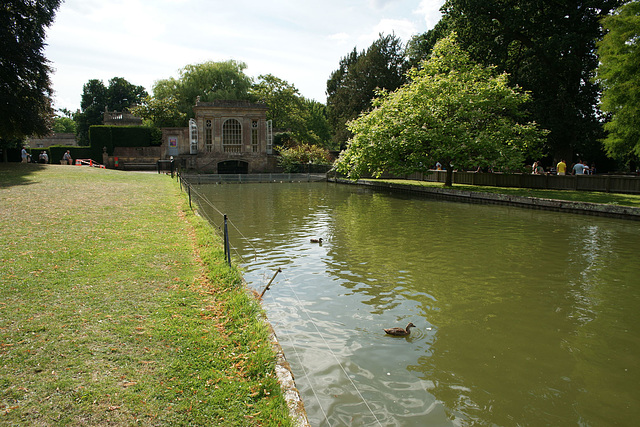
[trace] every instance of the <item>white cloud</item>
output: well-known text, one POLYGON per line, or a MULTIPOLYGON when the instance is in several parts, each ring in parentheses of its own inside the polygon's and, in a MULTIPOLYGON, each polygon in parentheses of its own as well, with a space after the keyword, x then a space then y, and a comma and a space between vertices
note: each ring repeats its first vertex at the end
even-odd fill
POLYGON ((446 0, 421 0, 419 5, 414 12, 415 13, 423 17, 426 24, 427 30, 432 29, 439 21, 441 17, 440 9, 446 0))
POLYGON ((385 35, 394 34, 399 37, 405 42, 409 40, 412 36, 418 33, 418 29, 414 23, 408 20, 388 19, 383 19, 375 26, 376 39, 379 34, 384 33, 385 35))
POLYGON ((123 77, 133 84, 145 86, 150 93, 155 81, 177 76, 179 69, 189 64, 234 59, 248 63, 247 73, 254 78, 261 74, 273 74, 296 86, 303 96, 325 102, 326 82, 343 57, 355 47, 359 50, 365 49, 382 34, 394 33, 406 43, 412 35, 427 31, 430 20, 437 22, 441 0, 423 0, 416 9, 416 0, 326 0, 322 2, 301 2, 294 0, 273 0, 269 2, 253 0, 115 0, 108 2, 93 0, 67 0, 61 4, 53 25, 48 31, 46 55, 55 71, 52 78, 56 106, 74 110, 79 107, 83 84, 94 77, 106 82, 113 77, 123 77))

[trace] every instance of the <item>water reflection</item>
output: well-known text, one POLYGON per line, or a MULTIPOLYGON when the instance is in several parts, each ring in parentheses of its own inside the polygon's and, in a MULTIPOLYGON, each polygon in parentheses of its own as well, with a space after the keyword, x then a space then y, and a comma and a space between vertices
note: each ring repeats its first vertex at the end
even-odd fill
POLYGON ((460 204, 418 199, 329 184, 246 184, 208 187, 206 196, 229 216, 247 238, 246 245, 238 234, 232 238, 247 260, 245 277, 252 287, 262 288, 280 266, 284 271, 265 297, 265 307, 292 366, 313 425, 462 425, 597 424, 626 423, 640 415, 640 400, 636 391, 640 366, 636 356, 640 347, 640 295, 636 255, 640 234, 636 223, 501 207, 460 204), (409 338, 386 337, 381 328, 406 325, 409 320, 418 326, 409 338), (323 237, 323 245, 310 244, 309 237, 323 237))

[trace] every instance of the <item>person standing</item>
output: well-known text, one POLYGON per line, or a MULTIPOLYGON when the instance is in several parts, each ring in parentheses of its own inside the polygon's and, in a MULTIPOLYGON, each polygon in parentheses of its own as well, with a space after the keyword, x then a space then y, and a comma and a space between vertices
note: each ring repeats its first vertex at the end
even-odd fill
POLYGON ((565 161, 563 160, 565 159, 561 159, 559 163, 558 163, 556 167, 558 176, 559 175, 566 175, 566 170, 567 166, 565 161))
POLYGON ((579 161, 573 166, 573 174, 576 175, 584 175, 584 172, 586 168, 588 171, 588 167, 587 167, 583 164, 581 160, 577 160, 579 161))
POLYGON ((24 163, 28 163, 28 154, 25 147, 23 145, 21 152, 21 162, 24 163))

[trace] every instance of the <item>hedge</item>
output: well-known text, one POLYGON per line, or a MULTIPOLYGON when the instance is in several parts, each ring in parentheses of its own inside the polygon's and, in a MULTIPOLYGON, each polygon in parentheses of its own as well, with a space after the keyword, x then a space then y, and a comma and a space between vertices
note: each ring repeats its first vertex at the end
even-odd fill
POLYGON ((91 142, 91 146, 95 153, 102 157, 103 147, 106 147, 108 155, 112 156, 115 147, 144 147, 161 145, 161 130, 156 128, 135 126, 107 126, 101 125, 99 126, 91 126, 89 130, 89 138, 91 142))

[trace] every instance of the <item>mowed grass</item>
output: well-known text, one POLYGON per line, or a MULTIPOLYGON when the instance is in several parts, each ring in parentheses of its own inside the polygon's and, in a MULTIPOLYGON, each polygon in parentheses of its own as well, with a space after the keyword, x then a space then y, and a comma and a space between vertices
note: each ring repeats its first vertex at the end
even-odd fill
POLYGON ((0 164, 0 423, 10 425, 265 425, 290 425, 286 404, 274 373, 274 355, 259 304, 242 289, 240 272, 225 265, 220 241, 206 222, 192 213, 176 182, 163 175, 105 170, 78 166, 0 164))
MULTIPOLYGON (((560 190, 535 189, 480 186, 454 184, 450 188, 454 190, 465 191, 470 191, 530 197, 582 202, 605 204, 635 207, 640 207, 640 195, 613 193, 560 190)), ((439 188, 446 188, 443 183, 411 180, 387 179, 379 179, 375 181, 406 184, 426 187, 439 188)))

